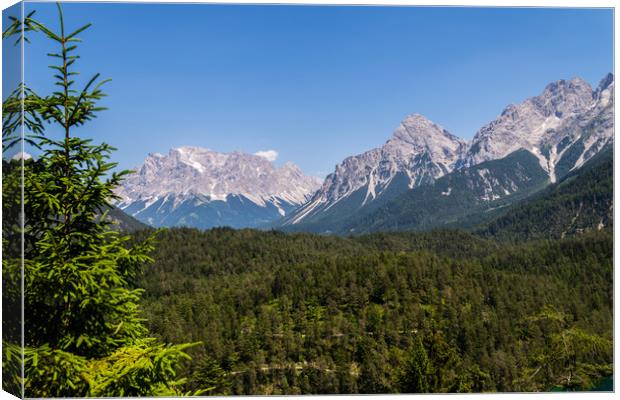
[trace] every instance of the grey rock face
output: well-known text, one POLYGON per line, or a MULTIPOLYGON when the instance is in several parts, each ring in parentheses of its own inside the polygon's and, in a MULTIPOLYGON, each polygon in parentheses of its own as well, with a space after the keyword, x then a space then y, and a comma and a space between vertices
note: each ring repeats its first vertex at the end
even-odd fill
POLYGON ((223 221, 232 221, 236 227, 254 226, 258 223, 265 223, 284 215, 293 208, 302 204, 310 198, 320 185, 320 180, 303 174, 297 166, 290 162, 278 168, 264 157, 242 153, 221 153, 198 147, 183 147, 172 150, 166 155, 150 154, 136 173, 127 177, 116 193, 122 198, 116 205, 141 221, 157 226, 187 225, 196 226, 196 220, 185 216, 199 209, 209 209, 213 211, 208 213, 214 221, 200 221, 200 226, 218 226, 218 214, 226 213, 232 207, 226 203, 235 198, 235 218, 221 216, 223 221), (243 220, 243 204, 253 208, 252 214, 257 216, 263 208, 268 215, 255 218, 245 224, 243 220), (184 210, 175 220, 168 220, 166 216, 180 209, 184 210), (157 212, 165 209, 166 213, 157 212))
MULTIPOLYGON (((468 150, 463 159, 463 166, 475 165, 485 161, 503 158, 517 149, 526 149, 538 157, 541 165, 548 173, 553 183, 557 178, 557 166, 572 147, 571 156, 573 162, 568 169, 577 168, 613 139, 613 75, 608 74, 595 91, 586 82, 579 78, 575 78, 569 81, 562 80, 549 84, 539 96, 530 98, 517 105, 509 105, 499 117, 479 130, 474 137, 468 150), (572 146, 583 138, 583 147, 578 155, 572 153, 578 150, 572 146)), ((568 166, 564 165, 562 171, 568 166)), ((562 163, 566 164, 568 159, 562 163)))
POLYGON ((388 141, 380 148, 373 149, 362 154, 346 158, 343 162, 336 166, 335 171, 327 177, 321 188, 310 201, 294 213, 291 217, 287 218, 285 224, 293 224, 318 213, 327 210, 340 201, 361 190, 364 191, 363 198, 356 206, 361 207, 379 197, 390 185, 396 176, 400 174, 406 175, 409 189, 430 182, 452 170, 466 148, 466 142, 456 137, 437 124, 418 114, 412 114, 402 121, 388 141))

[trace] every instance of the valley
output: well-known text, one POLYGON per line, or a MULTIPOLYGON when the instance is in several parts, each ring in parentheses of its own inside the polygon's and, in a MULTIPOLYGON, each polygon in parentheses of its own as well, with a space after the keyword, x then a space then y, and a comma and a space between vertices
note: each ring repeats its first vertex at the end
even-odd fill
POLYGON ((3 101, 2 219, 2 389, 19 398, 96 398, 294 395, 352 395, 614 391, 614 110, 613 39, 614 8, 374 6, 287 4, 130 4, 95 2, 21 2, 3 11, 3 53, 11 55, 3 101))
POLYGON ((132 227, 137 242, 155 235, 154 261, 137 283, 146 290, 142 304, 151 330, 164 342, 199 342, 182 368, 188 391, 211 385, 210 394, 254 395, 455 392, 515 392, 595 389, 612 372, 613 231, 613 77, 609 74, 595 90, 580 79, 550 83, 540 95, 507 107, 499 117, 484 127, 469 141, 461 140, 418 113, 407 116, 383 146, 343 160, 323 182, 305 175, 291 161, 281 167, 255 155, 240 153, 223 154, 200 148, 175 148, 167 155, 151 154, 117 192, 120 198, 113 210, 122 226, 132 227), (156 232, 140 223, 167 228, 156 232))

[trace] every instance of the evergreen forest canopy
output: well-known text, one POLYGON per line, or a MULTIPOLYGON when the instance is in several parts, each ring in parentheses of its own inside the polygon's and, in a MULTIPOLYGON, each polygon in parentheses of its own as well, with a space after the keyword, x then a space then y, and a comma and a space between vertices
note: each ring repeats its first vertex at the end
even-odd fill
POLYGON ((546 391, 554 389, 588 389, 613 372, 613 237, 610 217, 599 230, 599 220, 608 216, 613 192, 612 155, 601 158, 589 167, 540 193, 535 199, 509 207, 469 233, 457 230, 422 232, 386 232, 349 237, 220 228, 205 231, 177 228, 154 231, 140 225, 109 205, 114 190, 127 172, 113 173, 112 147, 73 136, 73 128, 87 123, 103 109, 96 104, 104 95, 98 73, 78 90, 75 75, 77 36, 90 25, 65 32, 62 11, 59 5, 60 31, 53 32, 29 14, 24 21, 15 19, 2 38, 21 38, 22 24, 28 34, 42 34, 55 46, 52 69, 59 91, 44 95, 21 85, 3 104, 3 151, 19 143, 20 114, 23 103, 28 144, 40 149, 37 159, 3 161, 3 371, 3 388, 27 397, 223 394, 398 393, 509 391, 546 391), (25 348, 23 352, 25 376, 21 376, 20 274, 22 234, 24 241, 25 348), (51 124, 63 129, 64 137, 55 141, 44 135, 51 124), (19 216, 22 172, 26 221, 23 228, 19 216), (568 229, 564 221, 578 208, 581 216, 568 229), (123 228, 139 229, 129 236, 123 228))
POLYGON ((612 372, 613 243, 611 230, 595 231, 562 240, 541 240, 518 244, 500 243, 458 231, 440 231, 425 233, 384 233, 348 238, 217 228, 206 232, 176 228, 160 232, 153 258, 157 261, 139 281, 145 292, 143 302, 150 330, 167 342, 200 341, 204 344, 189 350, 193 361, 184 363, 189 385, 215 384, 214 394, 274 394, 520 391, 547 391, 554 388, 587 389, 612 372))

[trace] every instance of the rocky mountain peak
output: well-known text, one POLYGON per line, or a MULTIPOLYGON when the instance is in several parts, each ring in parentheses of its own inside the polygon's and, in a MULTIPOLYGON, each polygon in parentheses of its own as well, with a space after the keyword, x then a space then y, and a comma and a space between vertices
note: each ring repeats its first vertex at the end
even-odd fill
POLYGON ((117 192, 123 199, 120 208, 137 201, 151 202, 168 195, 191 197, 200 196, 213 200, 224 200, 230 195, 244 196, 260 206, 275 198, 282 199, 292 204, 300 204, 306 201, 320 185, 321 181, 317 178, 304 175, 292 162, 278 168, 264 157, 238 152, 224 153, 198 147, 181 147, 173 149, 166 155, 156 153, 148 155, 137 173, 129 175, 117 192))
POLYGON ((600 82, 597 88, 596 92, 600 93, 601 92, 614 84, 614 76, 612 73, 608 73, 600 82))
MULTIPOLYGON (((596 118, 613 98, 613 93, 608 89, 613 87, 613 75, 609 74, 604 78, 596 91, 583 79, 561 80, 548 84, 540 95, 527 99, 517 105, 509 105, 498 118, 481 128, 472 139, 471 145, 464 158, 463 166, 475 165, 485 161, 499 159, 519 149, 526 149, 538 157, 541 165, 549 174, 551 181, 555 180, 555 167, 574 142, 580 139, 582 131, 587 130, 587 124, 596 118)), ((602 146, 613 135, 610 129, 598 129, 596 149, 602 146)), ((593 144, 589 142, 583 144, 587 151, 593 144)), ((587 160, 588 155, 582 159, 587 160)))
POLYGON ((401 140, 408 143, 422 143, 426 144, 431 142, 434 140, 440 140, 444 137, 452 140, 457 138, 443 128, 422 115, 416 113, 407 116, 393 133, 392 138, 397 140, 401 140))
POLYGON ((561 80, 552 83, 547 86, 541 95, 528 99, 524 103, 530 102, 536 107, 545 115, 555 115, 559 118, 567 114, 581 113, 591 106, 594 93, 593 89, 587 82, 580 78, 574 78, 569 81, 561 80))
POLYGON ((466 147, 466 142, 456 137, 440 126, 419 114, 411 114, 404 119, 395 130, 392 135, 382 147, 369 150, 361 154, 345 158, 325 180, 321 188, 310 201, 294 213, 288 222, 294 224, 311 215, 328 209, 347 198, 355 198, 351 207, 356 208, 361 207, 386 193, 389 186, 391 195, 430 182, 452 170, 466 147))
POLYGON ((433 160, 442 163, 450 169, 457 161, 467 144, 467 142, 451 134, 447 130, 423 116, 416 113, 406 117, 395 130, 392 136, 385 144, 384 150, 391 151, 395 151, 404 157, 426 153, 433 160))
POLYGON ((575 77, 569 80, 562 79, 549 83, 545 88, 543 92, 543 96, 547 93, 568 92, 572 91, 579 92, 587 92, 592 90, 590 86, 586 81, 579 77, 575 77))
POLYGON ((439 125, 417 113, 406 116, 383 145, 360 154, 347 157, 323 180, 307 176, 291 161, 279 167, 272 163, 271 151, 248 154, 240 152, 222 153, 203 148, 187 146, 170 150, 166 156, 158 153, 149 154, 138 172, 128 177, 117 193, 122 197, 121 208, 130 206, 134 216, 144 214, 161 224, 166 223, 164 214, 185 207, 179 222, 199 218, 195 211, 209 209, 220 223, 230 223, 219 216, 226 214, 239 226, 246 226, 240 210, 248 211, 247 206, 254 207, 252 227, 279 216, 285 216, 283 224, 293 224, 318 218, 342 217, 348 213, 355 213, 370 203, 377 205, 413 188, 431 183, 456 169, 467 168, 486 161, 502 159, 519 150, 534 155, 551 181, 582 165, 613 141, 613 74, 607 74, 595 90, 583 79, 561 80, 548 84, 539 95, 506 107, 498 117, 480 129, 470 143, 458 138, 439 125))

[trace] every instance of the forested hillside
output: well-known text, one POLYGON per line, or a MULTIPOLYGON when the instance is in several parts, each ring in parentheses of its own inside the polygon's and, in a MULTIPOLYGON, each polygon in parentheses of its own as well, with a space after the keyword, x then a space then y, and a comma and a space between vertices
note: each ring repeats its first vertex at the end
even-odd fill
POLYGON ((139 221, 133 217, 125 213, 117 207, 111 205, 104 210, 105 213, 107 211, 106 217, 111 221, 113 226, 118 229, 122 231, 130 232, 142 229, 148 228, 149 226, 139 221))
POLYGON ((479 235, 504 239, 518 240, 538 238, 558 238, 581 233, 588 230, 598 229, 613 226, 613 149, 601 153, 591 160, 583 167, 567 175, 564 179, 526 200, 506 209, 497 217, 476 230, 479 235))
POLYGON ((171 229, 160 232, 152 265, 137 284, 146 289, 143 304, 150 329, 166 342, 203 342, 190 352, 194 359, 185 364, 189 388, 211 386, 213 394, 265 394, 517 391, 549 390, 554 387, 587 388, 612 371, 613 240, 610 231, 592 232, 565 240, 532 242, 518 245, 500 244, 462 232, 386 233, 350 238, 246 230, 216 229, 204 232, 191 229, 171 229))
POLYGON ((470 168, 455 171, 440 178, 432 184, 422 186, 404 193, 372 212, 361 216, 348 225, 340 228, 337 232, 348 234, 403 230, 425 230, 449 227, 467 227, 485 218, 484 212, 501 207, 526 197, 548 184, 548 178, 535 156, 526 150, 519 150, 502 159, 484 162, 470 168))
POLYGON ((336 215, 338 210, 328 212, 329 222, 316 225, 305 223, 283 227, 289 231, 304 230, 331 234, 352 235, 372 232, 413 230, 418 231, 442 228, 457 228, 471 230, 484 237, 508 240, 559 238, 589 230, 607 227, 613 223, 613 149, 602 151, 583 166, 564 175, 559 182, 550 184, 534 155, 524 150, 518 151, 503 159, 486 162, 468 169, 457 171, 437 179, 433 184, 425 185, 404 193, 384 203, 377 202, 351 222, 344 221, 336 215))

